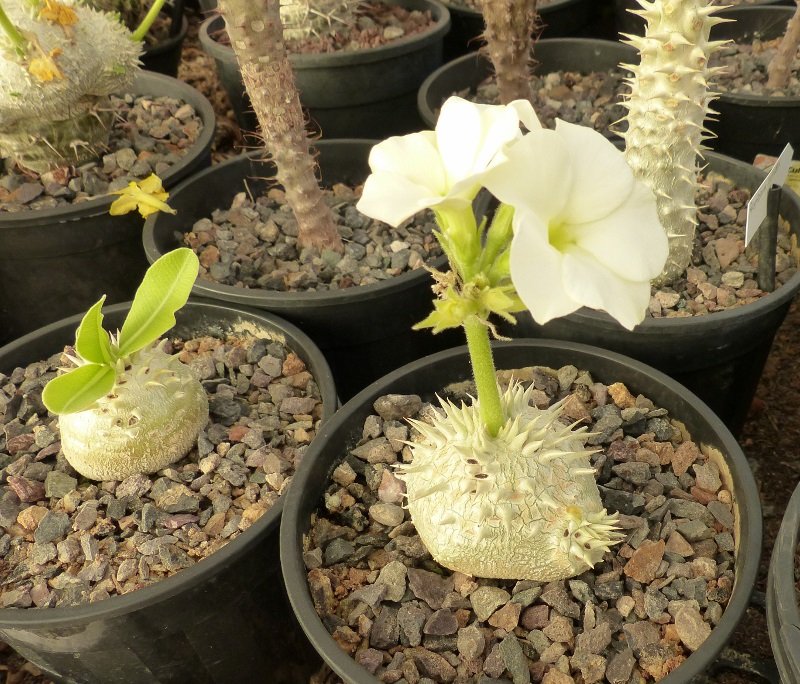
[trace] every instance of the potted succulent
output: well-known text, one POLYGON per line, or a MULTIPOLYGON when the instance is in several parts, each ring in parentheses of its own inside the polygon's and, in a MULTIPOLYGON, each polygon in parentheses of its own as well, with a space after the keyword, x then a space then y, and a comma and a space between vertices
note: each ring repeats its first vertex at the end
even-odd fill
MULTIPOLYGON (((254 153, 214 168, 177 188, 172 201, 178 216, 151 216, 145 225, 144 246, 151 260, 189 239, 201 253, 205 271, 195 286, 196 294, 273 311, 298 325, 320 345, 332 365, 342 397, 350 396, 386 371, 420 355, 448 346, 452 338, 444 335, 432 341, 409 328, 426 311, 430 278, 420 258, 416 268, 411 267, 409 234, 390 238, 397 252, 381 242, 390 228, 369 222, 349 204, 321 191, 315 173, 316 162, 310 155, 302 110, 293 83, 293 66, 284 49, 278 6, 270 2, 220 3, 223 16, 236 18, 228 26, 252 102, 273 164, 260 167, 254 153), (256 212, 270 199, 264 196, 270 185, 266 179, 275 178, 285 192, 285 204, 292 208, 293 225, 287 225, 281 209, 275 214, 249 213, 253 220, 248 223, 235 215, 237 225, 222 226, 221 239, 230 243, 235 231, 244 247, 223 252, 225 243, 209 242, 210 225, 205 222, 193 230, 192 224, 230 206, 240 214, 238 195, 249 192, 254 200, 243 211, 256 212), (373 281, 350 287, 372 254, 381 272, 373 281), (226 270, 233 275, 250 273, 250 281, 211 280, 217 270, 226 270), (333 283, 329 286, 318 275, 329 264, 335 266, 333 283), (302 264, 312 282, 304 287, 296 272, 302 264), (394 253, 406 258, 406 268, 393 270, 394 253), (342 230, 362 231, 345 244, 339 234, 342 230), (340 206, 336 220, 330 204, 340 206), (356 222, 347 226, 348 215, 356 222)), ((350 141, 323 141, 318 145, 323 183, 329 187, 338 183, 360 184, 364 181, 369 143, 350 141)), ((414 247, 424 251, 435 246, 429 224, 422 223, 414 247)))
MULTIPOLYGON (((654 284, 653 317, 649 317, 634 331, 626 331, 602 313, 583 310, 541 326, 525 315, 514 333, 583 341, 626 354, 662 370, 683 383, 708 403, 735 433, 741 428, 772 340, 800 283, 789 252, 783 255, 784 275, 776 291, 749 301, 735 285, 749 280, 752 285, 754 246, 745 254, 741 233, 719 238, 707 233, 702 246, 695 243, 695 236, 711 228, 715 217, 698 228, 695 197, 701 142, 707 134, 703 123, 714 95, 706 86, 715 73, 708 60, 721 44, 709 37, 713 27, 724 20, 716 16, 716 8, 704 1, 684 0, 669 15, 659 2, 644 5, 642 13, 648 22, 645 37, 630 36, 630 42, 641 51, 641 63, 632 67, 631 94, 625 99, 627 130, 624 134, 626 155, 637 175, 652 186, 658 198, 660 216, 670 240, 670 257, 665 270, 654 284), (718 272, 724 261, 740 275, 723 279, 718 272), (723 310, 721 302, 725 301, 746 304, 723 310), (729 257, 717 258, 726 246, 732 247, 729 257), (668 72, 683 75, 671 80, 660 75, 668 72), (679 39, 685 47, 673 49, 679 39)), ((718 173, 752 192, 765 176, 749 166, 709 153, 707 170, 718 173)), ((778 245, 791 251, 791 236, 798 231, 797 197, 787 188, 781 197, 780 212, 790 226, 783 229, 778 245)), ((733 219, 738 211, 720 190, 717 199, 733 219)))
POLYGON ((0 155, 5 161, 0 218, 0 276, 3 292, 0 302, 0 340, 5 342, 52 321, 87 307, 102 288, 114 302, 130 298, 147 265, 139 246, 140 225, 135 218, 109 219, 108 208, 115 197, 109 193, 157 170, 167 188, 209 162, 215 117, 209 103, 197 91, 169 77, 137 71, 136 66, 142 43, 112 16, 72 2, 31 3, 7 0, 2 3, 2 55, 0 59, 0 155), (147 131, 132 122, 141 116, 147 131), (110 133, 115 149, 108 149, 110 133))
POLYGON ((710 146, 717 151, 751 163, 758 154, 777 156, 788 141, 796 150, 800 142, 800 131, 796 126, 800 95, 791 84, 796 77, 796 67, 793 63, 798 47, 800 20, 797 8, 773 6, 731 7, 721 11, 718 16, 734 21, 716 26, 711 36, 718 40, 733 41, 722 49, 716 64, 725 67, 718 78, 716 88, 721 92, 714 108, 719 112, 717 119, 707 124, 715 136, 709 140, 710 146), (748 73, 743 75, 743 68, 748 68, 748 73))
POLYGON ((314 671, 315 658, 290 616, 280 578, 276 543, 282 504, 277 492, 291 479, 291 459, 299 460, 319 421, 332 416, 337 398, 328 367, 316 347, 299 330, 275 317, 217 304, 186 302, 197 272, 197 257, 186 248, 169 253, 150 267, 132 303, 103 308, 103 297, 85 314, 46 327, 0 349, 3 382, 2 437, 4 529, 10 542, 2 551, 8 572, 1 586, 0 636, 24 656, 58 680, 79 682, 190 681, 201 671, 207 681, 251 680, 268 669, 276 681, 297 681, 314 671), (261 464, 271 459, 278 465, 271 476, 261 464), (103 327, 104 315, 118 333, 109 335, 103 327), (70 370, 57 374, 53 369, 64 363, 70 370), (286 647, 294 649, 293 660, 284 658, 286 647))
MULTIPOLYGON (((442 39, 449 29, 450 21, 448 10, 436 0, 392 0, 372 6, 360 0, 303 0, 281 4, 282 19, 288 30, 287 41, 292 40, 290 59, 303 106, 308 110, 311 126, 326 138, 375 138, 413 130, 419 126, 415 99, 417 90, 424 78, 442 63, 442 39), (366 38, 348 38, 348 33, 366 22, 369 27, 366 38), (418 21, 418 27, 412 22, 405 27, 390 19, 401 12, 418 21), (375 13, 382 23, 388 15, 389 23, 376 24, 369 13, 375 13)), ((234 50, 219 39, 226 27, 221 17, 210 16, 199 29, 202 48, 216 60, 218 73, 229 96, 241 127, 247 131, 256 131, 256 120, 252 115, 234 50)))
MULTIPOLYGON (((548 682, 548 670, 579 671, 586 680, 601 681, 611 654, 630 660, 622 681, 628 681, 637 658, 641 671, 669 682, 687 681, 707 666, 742 615, 758 564, 759 513, 740 506, 754 485, 736 441, 702 403, 663 375, 623 357, 578 345, 536 341, 494 347, 505 369, 515 369, 506 389, 499 389, 490 339, 492 313, 510 321, 526 307, 540 321, 566 315, 585 305, 605 310, 629 330, 642 321, 649 297, 649 281, 662 270, 669 251, 652 192, 635 176, 620 152, 596 131, 559 121, 555 130, 542 129, 528 101, 518 100, 504 106, 479 106, 454 98, 445 103, 436 130, 387 140, 376 147, 360 208, 395 224, 423 207, 433 208, 452 272, 434 274, 437 284, 434 311, 417 326, 438 330, 462 326, 468 347, 441 353, 402 368, 349 401, 329 425, 301 470, 287 499, 281 531, 282 564, 290 600, 307 634, 331 667, 348 682, 363 684, 415 673, 440 681, 477 681, 483 676, 530 682, 532 668, 548 682), (660 586, 643 586, 661 573, 665 541, 651 530, 635 541, 630 516, 636 509, 598 489, 596 480, 606 459, 612 472, 621 474, 607 428, 566 407, 588 401, 595 419, 635 405, 634 392, 648 392, 687 429, 681 436, 668 430, 676 445, 696 438, 712 449, 694 471, 725 472, 748 551, 725 559, 736 564, 736 587, 745 589, 719 618, 718 632, 705 624, 696 604, 678 600, 654 628, 601 626, 611 602, 579 591, 624 574, 634 594, 654 596, 660 586), (605 383, 613 382, 605 411, 572 382, 585 368, 605 383), (476 223, 469 204, 482 185, 502 202, 490 223, 476 223), (612 636, 589 648, 587 630, 622 631, 631 651, 605 653, 612 636), (519 622, 523 609, 547 616, 534 629, 519 622), (455 394, 462 403, 440 400, 441 409, 423 406, 440 392, 455 394), (569 587, 585 607, 570 603, 564 580, 578 577, 569 587), (652 572, 640 573, 642 559, 653 551, 652 572), (665 643, 659 665, 648 657, 665 643), (512 376, 533 378, 526 390, 512 376), (624 539, 628 550, 609 555, 624 539), (688 623, 700 628, 689 636, 688 623)), ((642 444, 631 435, 630 449, 642 444)))

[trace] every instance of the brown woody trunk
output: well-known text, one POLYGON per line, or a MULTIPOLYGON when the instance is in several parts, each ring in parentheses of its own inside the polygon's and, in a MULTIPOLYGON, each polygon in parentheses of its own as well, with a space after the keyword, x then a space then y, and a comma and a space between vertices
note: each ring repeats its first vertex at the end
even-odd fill
POLYGON ((797 0, 797 6, 794 14, 788 23, 787 28, 774 57, 768 66, 768 80, 767 87, 773 89, 783 89, 788 85, 790 78, 792 61, 797 53, 798 45, 800 45, 800 0, 797 0))
POLYGON ((538 28, 537 0, 481 0, 481 7, 485 25, 484 38, 487 44, 485 49, 488 53, 495 70, 501 102, 505 104, 517 99, 531 100, 530 73, 534 31, 538 28))
POLYGON ((343 248, 332 214, 319 187, 315 173, 316 165, 310 153, 304 118, 284 42, 279 10, 279 0, 219 0, 219 9, 225 20, 231 44, 237 57, 245 86, 258 119, 266 147, 277 167, 276 177, 285 190, 287 200, 297 218, 299 233, 298 240, 301 246, 342 252, 343 248))

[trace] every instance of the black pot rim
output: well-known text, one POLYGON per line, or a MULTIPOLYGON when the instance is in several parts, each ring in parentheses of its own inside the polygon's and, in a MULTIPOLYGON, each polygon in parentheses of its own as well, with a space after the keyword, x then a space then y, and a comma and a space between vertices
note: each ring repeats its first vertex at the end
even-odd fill
MULTIPOLYGON (((395 291, 416 287, 421 280, 429 277, 428 272, 421 267, 376 283, 343 289, 312 292, 287 292, 258 289, 248 289, 196 280, 193 291, 196 295, 220 300, 231 301, 250 307, 289 306, 298 309, 305 307, 336 306, 346 302, 364 305, 383 296, 389 290, 395 291)), ((240 163, 247 158, 254 159, 264 154, 259 150, 255 150, 210 167, 184 180, 170 192, 173 199, 196 181, 201 180, 221 169, 240 163)), ((146 220, 143 231, 143 245, 147 259, 152 263, 162 254, 157 247, 155 239, 155 226, 159 216, 155 213, 146 220)), ((370 143, 375 142, 355 139, 332 139, 318 141, 314 146, 321 147, 370 143)), ((446 257, 442 256, 432 262, 431 266, 441 269, 446 266, 446 257)))
MULTIPOLYGON (((790 107, 800 107, 800 96, 782 96, 721 92, 718 99, 721 102, 734 104, 745 107, 769 108, 790 107)), ((714 14, 721 18, 727 17, 734 20, 738 14, 757 16, 757 13, 776 16, 784 14, 787 21, 793 16, 794 9, 788 6, 764 4, 754 6, 728 7, 714 14)))
MULTIPOLYGON (((646 378, 663 386, 693 406, 719 437, 718 446, 724 451, 732 472, 738 472, 743 490, 735 493, 734 500, 740 502, 738 530, 747 530, 737 555, 744 561, 736 575, 733 593, 720 621, 700 648, 689 656, 676 671, 661 680, 665 684, 677 684, 688 681, 708 667, 730 637, 749 602, 749 597, 757 575, 761 550, 762 524, 758 492, 752 473, 740 446, 727 428, 697 396, 661 372, 626 356, 583 344, 546 339, 492 343, 495 348, 535 349, 549 347, 582 354, 588 353, 598 358, 625 365, 642 374, 646 378)), ((323 457, 324 446, 330 435, 341 429, 358 407, 371 398, 388 392, 396 379, 414 370, 432 367, 446 359, 466 353, 466 346, 440 352, 408 364, 371 384, 350 400, 319 430, 318 439, 306 454, 307 463, 297 470, 292 487, 286 496, 280 534, 281 566, 289 599, 298 621, 312 644, 335 672, 353 684, 377 684, 378 680, 361 667, 338 646, 319 619, 308 591, 305 567, 297 544, 298 530, 307 531, 307 521, 299 519, 301 492, 310 485, 310 463, 323 457)))
MULTIPOLYGON (((51 625, 75 624, 122 615, 139 609, 144 605, 154 605, 170 598, 220 572, 233 558, 237 558, 256 546, 279 525, 286 495, 279 497, 276 504, 236 538, 211 555, 191 566, 153 584, 120 596, 112 596, 98 602, 69 607, 15 609, 11 608, 0 608, 0 629, 25 629, 51 625)), ((212 316, 217 312, 236 312, 264 327, 270 328, 294 341, 308 358, 323 399, 323 421, 327 422, 335 413, 337 401, 332 373, 322 353, 311 339, 297 327, 275 315, 234 305, 227 305, 190 299, 184 309, 206 311, 212 316)), ((75 329, 84 314, 77 314, 34 331, 0 348, 0 359, 8 352, 24 349, 35 338, 60 329, 75 329)), ((127 310, 131 301, 104 307, 104 313, 109 314, 127 310)))
MULTIPOLYGON (((429 97, 428 93, 435 82, 440 78, 442 73, 447 71, 454 66, 471 61, 483 60, 488 62, 488 57, 478 50, 473 50, 444 64, 427 76, 420 86, 417 95, 417 108, 423 121, 434 127, 430 122, 435 122, 437 118, 428 101, 429 97)), ((598 47, 612 45, 619 50, 631 50, 631 56, 635 58, 635 50, 620 42, 601 38, 566 37, 558 38, 541 38, 536 43, 536 47, 546 46, 554 49, 559 48, 566 51, 575 46, 590 46, 594 45, 598 47)), ((574 0, 578 3, 582 0, 574 0)), ((568 2, 573 0, 564 0, 568 2)))
MULTIPOLYGON (((180 160, 174 164, 164 174, 163 179, 165 187, 170 188, 170 179, 183 176, 185 169, 189 166, 211 146, 214 137, 215 121, 214 110, 207 98, 198 91, 179 79, 153 72, 140 70, 131 88, 136 94, 147 94, 148 89, 157 84, 169 89, 171 96, 182 99, 193 106, 203 123, 203 128, 197 140, 180 160)), ((0 230, 7 227, 18 228, 32 223, 47 224, 73 220, 106 213, 115 196, 103 195, 87 201, 67 206, 13 213, 0 213, 0 230)))
MULTIPOLYGON (((167 38, 151 46, 144 48, 143 57, 154 57, 170 51, 178 45, 182 44, 188 32, 188 19, 182 14, 180 18, 180 30, 174 34, 170 34, 167 38)), ((170 9, 166 8, 161 13, 168 13, 170 9)))
MULTIPOLYGON (((438 0, 416 0, 430 10, 435 23, 425 31, 400 38, 382 46, 357 50, 318 54, 290 54, 289 58, 294 69, 330 68, 382 61, 415 51, 442 39, 450 27, 450 14, 448 8, 438 0)), ((232 47, 221 44, 212 37, 211 33, 222 28, 219 22, 225 21, 221 15, 208 17, 200 26, 199 37, 203 50, 216 59, 229 61, 232 57, 232 47)), ((404 6, 404 0, 386 0, 404 6)))
POLYGON ((797 649, 797 644, 800 639, 800 610, 795 582, 794 560, 800 536, 800 483, 793 492, 784 514, 771 556, 768 577, 767 602, 767 619, 769 635, 773 653, 781 675, 787 683, 800 674, 800 653, 797 649))

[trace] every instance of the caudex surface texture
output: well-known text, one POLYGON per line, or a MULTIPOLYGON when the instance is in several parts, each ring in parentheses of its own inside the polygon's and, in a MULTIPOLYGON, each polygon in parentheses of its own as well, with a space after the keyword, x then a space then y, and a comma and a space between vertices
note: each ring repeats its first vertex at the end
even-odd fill
POLYGON ((54 3, 23 0, 1 0, 0 9, 3 30, 0 34, 0 157, 8 157, 39 173, 66 164, 78 165, 97 157, 108 138, 110 116, 108 94, 125 91, 133 81, 142 44, 131 39, 131 33, 112 15, 99 12, 71 0, 54 3))
POLYGON ((707 87, 716 69, 708 67, 709 57, 725 41, 710 41, 709 34, 711 27, 725 20, 711 16, 716 8, 710 6, 708 0, 637 0, 642 9, 635 11, 646 20, 645 36, 627 36, 628 42, 640 51, 639 65, 625 65, 634 75, 629 81, 631 91, 626 101, 628 130, 623 134, 626 144, 625 156, 636 176, 649 185, 656 194, 659 217, 669 239, 670 251, 662 276, 655 280, 657 284, 668 284, 683 273, 690 263, 696 223, 695 189, 697 184, 698 162, 703 140, 709 133, 702 122, 711 111, 709 103, 717 96, 707 87))

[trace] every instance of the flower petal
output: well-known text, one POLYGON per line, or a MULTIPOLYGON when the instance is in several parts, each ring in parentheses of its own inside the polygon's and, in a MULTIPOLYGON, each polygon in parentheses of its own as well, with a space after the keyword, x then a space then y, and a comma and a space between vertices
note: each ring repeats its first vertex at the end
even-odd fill
POLYGON ((649 188, 639 181, 635 181, 632 191, 623 204, 602 219, 570 227, 570 233, 577 244, 605 266, 624 279, 639 281, 648 281, 656 277, 662 272, 669 250, 667 237, 658 217, 655 196, 649 188))
MULTIPOLYGON (((458 97, 451 97, 443 104, 436 126, 437 145, 451 186, 464 179, 481 173, 489 166, 500 150, 508 143, 522 136, 519 124, 520 118, 518 111, 524 113, 524 106, 509 107, 505 106, 476 104, 458 97)), ((531 108, 526 117, 534 116, 531 108)))
POLYGON ((582 223, 605 217, 618 207, 629 195, 634 182, 633 172, 627 163, 622 152, 603 136, 590 128, 556 120, 556 132, 566 143, 572 162, 574 176, 571 195, 563 219, 569 223, 582 223))
POLYGON ((371 174, 366 180, 361 198, 356 205, 357 210, 369 217, 380 220, 395 227, 418 212, 428 208, 436 207, 445 202, 459 202, 469 206, 469 201, 455 199, 451 200, 432 194, 429 188, 415 183, 402 175, 385 172, 371 174))
POLYGON ((503 160, 486 172, 482 179, 485 187, 502 202, 512 205, 515 209, 535 212, 544 224, 560 218, 564 213, 572 184, 572 171, 568 149, 563 139, 553 131, 542 129, 529 133, 503 150, 503 160))
POLYGON ((410 183, 428 188, 430 194, 444 196, 448 189, 447 178, 436 143, 435 134, 430 130, 407 135, 391 137, 374 146, 369 154, 369 165, 372 173, 387 172, 406 178, 410 183))
POLYGON ((574 246, 564 257, 563 266, 564 284, 570 297, 588 307, 606 311, 622 325, 629 330, 642 321, 650 299, 650 285, 648 280, 638 282, 624 279, 598 262, 594 255, 574 246))
POLYGON ((512 280, 519 296, 529 310, 537 323, 543 324, 554 318, 566 315, 580 308, 581 304, 568 296, 563 283, 563 267, 564 257, 559 251, 550 245, 547 239, 547 227, 533 212, 517 211, 513 219, 514 235, 511 245, 510 267, 512 280))

